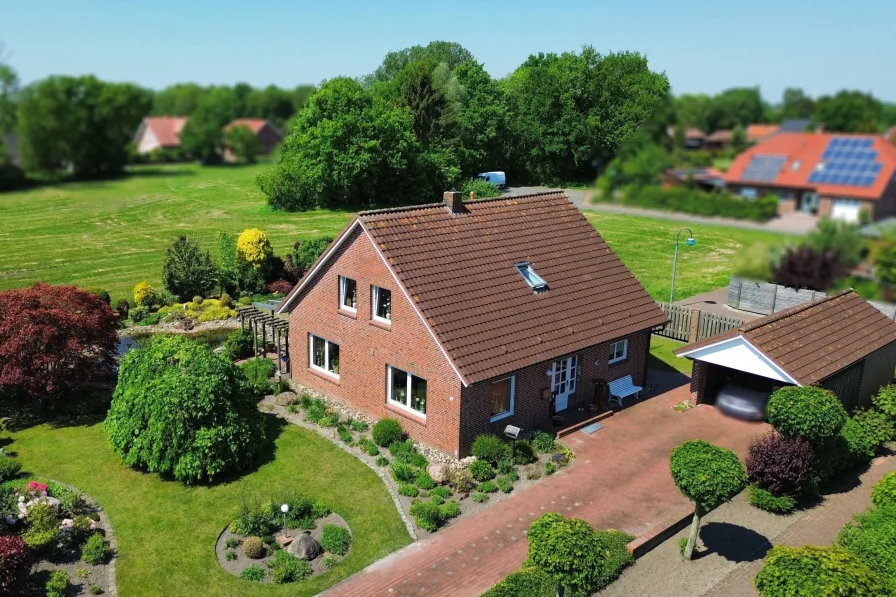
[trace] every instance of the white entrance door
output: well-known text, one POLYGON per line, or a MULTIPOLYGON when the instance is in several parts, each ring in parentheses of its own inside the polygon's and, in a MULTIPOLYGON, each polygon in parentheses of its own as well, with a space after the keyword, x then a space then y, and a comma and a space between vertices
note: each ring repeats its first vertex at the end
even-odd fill
POLYGON ((577 358, 575 355, 554 362, 552 368, 552 382, 551 389, 555 399, 555 411, 561 411, 567 409, 569 396, 575 392, 576 382, 576 376, 577 358))

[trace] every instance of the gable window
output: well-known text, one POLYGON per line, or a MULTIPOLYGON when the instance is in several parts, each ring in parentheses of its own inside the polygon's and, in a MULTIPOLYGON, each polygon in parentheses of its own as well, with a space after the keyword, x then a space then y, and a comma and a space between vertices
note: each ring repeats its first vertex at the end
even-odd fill
POLYGON ((427 382, 423 379, 391 366, 387 366, 387 395, 389 403, 408 409, 425 416, 426 411, 427 391, 427 382))
POLYGON ((339 276, 339 307, 344 310, 354 313, 357 309, 357 285, 356 281, 350 278, 339 276))
POLYGON ((524 263, 515 264, 515 267, 529 286, 536 291, 547 289, 547 283, 534 269, 529 263, 524 262, 524 263))
POLYGON ((626 359, 627 357, 628 339, 624 339, 610 344, 608 360, 608 364, 612 364, 626 359))
POLYGON ((372 319, 382 322, 391 323, 391 291, 387 289, 375 286, 372 286, 372 319))
POLYGON ((309 366, 313 369, 321 371, 333 376, 339 377, 339 345, 309 333, 309 366))
POLYGON ((490 421, 493 422, 511 416, 514 412, 515 376, 511 376, 506 378, 493 382, 491 386, 491 417, 490 421))

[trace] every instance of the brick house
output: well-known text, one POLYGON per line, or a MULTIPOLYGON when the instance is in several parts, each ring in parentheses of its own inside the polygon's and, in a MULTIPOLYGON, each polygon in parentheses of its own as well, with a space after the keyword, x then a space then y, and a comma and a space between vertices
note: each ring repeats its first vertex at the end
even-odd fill
MULTIPOLYGON (((225 132, 237 126, 243 126, 248 128, 259 138, 260 152, 261 155, 266 155, 273 151, 276 146, 283 141, 284 137, 283 133, 269 121, 265 119, 245 118, 240 118, 234 120, 224 127, 225 132)), ((225 159, 231 159, 234 157, 229 148, 225 148, 225 159)))
POLYGON ((134 137, 134 142, 138 153, 147 154, 156 149, 166 150, 177 149, 181 147, 180 134, 188 119, 184 117, 162 116, 148 116, 143 119, 134 137))
POLYGON ((870 221, 896 216, 896 147, 879 135, 852 135, 811 132, 779 132, 739 155, 732 163, 724 177, 727 187, 734 193, 749 200, 768 193, 779 197, 779 213, 806 212, 850 222, 861 222, 863 212, 870 221))
POLYGON ((474 437, 485 432, 501 433, 508 423, 528 430, 549 423, 555 411, 561 416, 594 399, 595 383, 608 382, 630 375, 635 385, 644 383, 651 329, 666 323, 666 317, 646 291, 564 193, 550 193, 463 202, 460 193, 449 192, 442 203, 359 213, 277 308, 279 314, 289 314, 290 368, 293 380, 378 417, 395 417, 413 438, 458 458, 468 454, 474 437))

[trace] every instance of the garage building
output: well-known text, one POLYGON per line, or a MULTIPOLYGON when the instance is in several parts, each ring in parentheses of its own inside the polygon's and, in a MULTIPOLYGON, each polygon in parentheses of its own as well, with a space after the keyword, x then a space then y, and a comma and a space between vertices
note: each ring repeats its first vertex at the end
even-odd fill
POLYGON ((690 397, 698 403, 713 403, 720 390, 744 387, 750 392, 769 393, 784 385, 821 386, 835 393, 848 411, 867 406, 880 387, 892 382, 896 365, 896 324, 850 289, 758 319, 739 327, 678 349, 676 355, 694 360, 690 397))

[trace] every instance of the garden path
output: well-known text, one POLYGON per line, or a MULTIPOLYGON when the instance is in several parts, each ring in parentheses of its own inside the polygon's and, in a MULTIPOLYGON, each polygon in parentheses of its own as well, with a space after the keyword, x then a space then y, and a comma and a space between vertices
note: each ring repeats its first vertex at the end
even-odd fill
POLYGON ((632 406, 603 421, 605 428, 589 435, 577 431, 563 440, 577 455, 570 466, 538 484, 515 493, 511 497, 382 559, 322 594, 333 597, 434 595, 477 596, 520 566, 527 554, 526 529, 534 519, 549 510, 584 519, 598 528, 618 528, 637 536, 653 532, 687 516, 693 507, 676 489, 669 472, 668 457, 672 448, 689 439, 701 438, 744 454, 752 438, 765 432, 768 426, 727 419, 710 406, 698 406, 686 412, 674 412, 671 406, 690 397, 686 384, 632 406))

